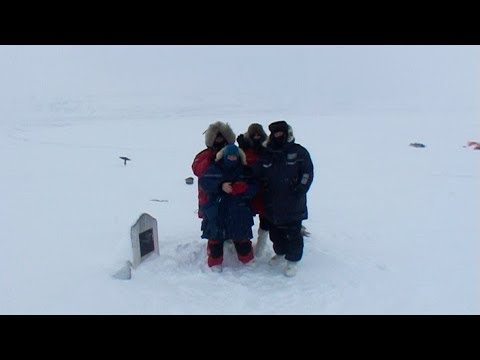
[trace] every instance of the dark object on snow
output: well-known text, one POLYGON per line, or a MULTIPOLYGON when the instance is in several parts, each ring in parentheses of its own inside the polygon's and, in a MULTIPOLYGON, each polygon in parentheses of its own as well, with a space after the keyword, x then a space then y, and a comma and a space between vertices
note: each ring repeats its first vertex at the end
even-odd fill
POLYGON ((185 180, 186 184, 191 184, 189 185, 193 184, 194 180, 194 178, 192 177, 187 177, 185 180))
POLYGON ((410 143, 410 146, 418 148, 425 148, 426 146, 424 144, 418 143, 410 143))
POLYGON ((127 157, 118 157, 123 160, 124 160, 124 165, 126 165, 127 161, 131 161, 132 160, 127 157))
POLYGON ((480 150, 480 143, 472 141, 470 141, 467 143, 468 147, 472 147, 475 150, 480 150))
POLYGON ((162 202, 168 202, 168 200, 162 200, 156 199, 152 199, 149 201, 162 202))

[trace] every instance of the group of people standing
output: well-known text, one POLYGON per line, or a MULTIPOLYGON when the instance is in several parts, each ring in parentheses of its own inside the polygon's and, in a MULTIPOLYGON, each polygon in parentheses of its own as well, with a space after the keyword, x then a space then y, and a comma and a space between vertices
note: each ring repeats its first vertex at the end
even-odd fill
POLYGON ((255 266, 255 256, 260 256, 264 251, 269 237, 272 242, 275 255, 268 263, 273 266, 287 261, 283 272, 287 276, 294 276, 297 272, 297 264, 302 258, 304 246, 302 228, 302 221, 308 218, 307 201, 306 195, 313 180, 313 164, 308 151, 299 144, 295 143, 292 127, 284 121, 275 121, 268 126, 269 136, 264 130, 261 124, 254 123, 249 126, 247 132, 236 137, 228 123, 218 121, 209 125, 205 133, 205 148, 195 156, 191 169, 198 178, 198 195, 199 205, 198 216, 202 218, 201 237, 208 240, 207 245, 208 265, 213 271, 222 272, 224 242, 232 239, 239 261, 248 266, 255 266), (252 245, 254 218, 255 214, 259 215, 258 237, 254 249, 252 245))

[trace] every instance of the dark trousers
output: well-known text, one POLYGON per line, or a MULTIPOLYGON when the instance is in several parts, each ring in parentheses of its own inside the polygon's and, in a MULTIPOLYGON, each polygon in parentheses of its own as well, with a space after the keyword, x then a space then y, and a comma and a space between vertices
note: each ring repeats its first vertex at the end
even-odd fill
POLYGON ((264 217, 260 215, 259 216, 259 228, 266 231, 269 231, 270 227, 270 222, 264 217))
POLYGON ((285 255, 286 260, 295 262, 301 260, 303 254, 304 242, 302 232, 301 234, 302 221, 290 223, 289 224, 277 225, 270 223, 270 238, 273 243, 274 252, 279 255, 285 255))

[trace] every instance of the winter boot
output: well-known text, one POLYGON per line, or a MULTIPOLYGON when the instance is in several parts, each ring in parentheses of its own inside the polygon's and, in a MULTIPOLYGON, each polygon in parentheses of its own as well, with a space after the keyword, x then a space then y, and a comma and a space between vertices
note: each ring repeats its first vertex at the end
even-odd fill
POLYGON ((213 268, 216 267, 220 267, 220 270, 223 262, 223 242, 218 241, 214 240, 208 240, 207 251, 207 262, 208 266, 212 269, 212 271, 220 272, 218 268, 214 270, 213 268))
POLYGON ((284 259, 285 255, 280 255, 276 254, 270 259, 269 264, 271 266, 275 266, 281 263, 284 259))
POLYGON ((287 265, 284 272, 285 276, 290 277, 292 277, 296 275, 298 269, 297 264, 297 262, 289 261, 287 261, 287 265))
POLYGON ((248 264, 249 263, 254 259, 254 255, 251 240, 242 240, 240 241, 234 241, 233 243, 235 247, 237 252, 237 256, 240 262, 244 264, 248 264))
POLYGON ((265 250, 268 238, 269 231, 260 228, 258 230, 258 234, 257 241, 256 243, 254 252, 256 257, 261 257, 265 250))
POLYGON ((218 258, 213 258, 212 256, 208 256, 207 261, 208 266, 211 268, 217 266, 221 266, 223 262, 223 256, 218 258))

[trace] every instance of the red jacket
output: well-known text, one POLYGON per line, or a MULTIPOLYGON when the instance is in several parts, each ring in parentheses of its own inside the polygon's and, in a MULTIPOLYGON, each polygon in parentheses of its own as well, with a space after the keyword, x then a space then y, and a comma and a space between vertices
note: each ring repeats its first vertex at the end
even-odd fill
MULTIPOLYGON (((251 205, 255 213, 259 214, 259 215, 263 216, 265 212, 262 191, 260 190, 251 201, 251 205)), ((246 156, 246 160, 248 165, 251 166, 256 163, 259 159, 260 157, 258 153, 252 148, 248 148, 244 150, 246 156)))
MULTIPOLYGON (((218 151, 211 148, 207 148, 200 152, 196 155, 192 164, 192 170, 194 174, 198 177, 202 176, 205 172, 209 165, 213 163, 216 155, 218 151)), ((201 210, 201 206, 207 202, 208 198, 207 194, 198 183, 198 205, 199 203, 198 216, 199 218, 203 218, 203 214, 201 210)))

